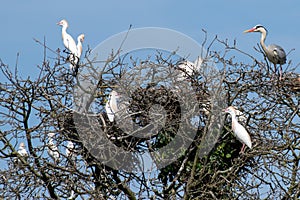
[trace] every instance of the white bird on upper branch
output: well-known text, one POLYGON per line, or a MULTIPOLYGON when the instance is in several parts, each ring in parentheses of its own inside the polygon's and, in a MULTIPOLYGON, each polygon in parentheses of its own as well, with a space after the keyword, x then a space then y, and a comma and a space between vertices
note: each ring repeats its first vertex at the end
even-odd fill
POLYGON ((74 69, 74 74, 72 75, 76 76, 78 72, 80 57, 81 59, 82 51, 83 51, 82 44, 84 40, 85 36, 84 34, 80 34, 77 38, 77 53, 75 61, 76 65, 74 69))
POLYGON ((279 74, 279 78, 281 81, 282 77, 282 65, 286 63, 286 54, 283 48, 278 45, 274 44, 272 44, 268 46, 265 45, 265 40, 268 32, 267 32, 266 28, 259 24, 252 28, 248 30, 245 30, 244 33, 255 32, 260 32, 261 34, 261 36, 260 43, 265 54, 269 61, 274 64, 275 72, 276 73, 277 72, 277 68, 276 65, 278 64, 280 65, 279 74))
POLYGON ((70 54, 67 60, 69 60, 71 64, 70 67, 71 70, 75 71, 81 55, 82 53, 82 43, 84 40, 84 34, 79 35, 77 39, 78 40, 78 44, 76 46, 76 43, 72 36, 71 35, 67 33, 68 24, 67 20, 64 19, 57 23, 58 25, 62 26, 62 38, 64 46, 70 51, 70 54))
POLYGON ((245 143, 250 149, 252 148, 252 144, 250 136, 246 130, 238 121, 236 115, 236 109, 232 106, 230 106, 224 110, 225 112, 230 114, 232 119, 232 129, 234 133, 234 134, 237 138, 237 139, 243 143, 242 150, 241 148, 241 153, 243 153, 245 148, 245 143))
POLYGON ((85 36, 84 34, 80 34, 77 38, 77 57, 80 58, 82 53, 82 44, 84 40, 85 36))

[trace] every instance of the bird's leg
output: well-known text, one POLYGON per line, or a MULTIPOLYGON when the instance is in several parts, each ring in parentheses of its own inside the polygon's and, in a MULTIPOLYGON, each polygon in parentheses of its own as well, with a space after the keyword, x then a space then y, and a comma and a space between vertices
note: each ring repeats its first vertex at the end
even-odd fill
POLYGON ((279 75, 279 79, 281 82, 282 78, 282 65, 280 63, 279 75))
POLYGON ((273 81, 274 77, 275 75, 276 77, 277 71, 276 64, 274 64, 274 73, 272 73, 271 81, 273 81))
POLYGON ((238 153, 243 154, 244 153, 245 145, 244 143, 243 145, 240 152, 238 153))

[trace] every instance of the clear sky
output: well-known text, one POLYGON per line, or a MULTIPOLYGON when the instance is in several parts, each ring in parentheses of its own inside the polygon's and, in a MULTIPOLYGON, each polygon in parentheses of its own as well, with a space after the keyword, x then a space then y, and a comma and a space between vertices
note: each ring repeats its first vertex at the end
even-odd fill
POLYGON ((36 65, 41 64, 43 57, 43 50, 41 46, 34 42, 33 37, 42 40, 45 35, 47 44, 51 49, 63 48, 61 37, 61 28, 55 23, 64 18, 68 20, 70 27, 68 31, 74 38, 81 33, 85 33, 84 49, 89 45, 91 49, 110 36, 125 30, 132 24, 133 28, 148 27, 161 27, 173 29, 183 33, 201 43, 203 39, 202 29, 206 29, 212 38, 216 33, 220 38, 232 40, 237 39, 238 45, 241 49, 255 55, 253 48, 259 41, 260 34, 246 34, 241 33, 246 29, 250 28, 259 23, 264 25, 269 31, 266 44, 275 43, 283 47, 287 52, 293 48, 297 49, 287 57, 293 60, 293 63, 299 63, 300 43, 298 34, 300 27, 299 16, 300 0, 277 1, 265 0, 251 0, 246 1, 238 0, 197 0, 185 1, 163 0, 135 0, 119 1, 115 0, 105 1, 101 0, 83 1, 65 1, 57 0, 47 1, 29 0, 23 1, 11 0, 1 2, 0 13, 1 28, 0 47, 0 58, 7 64, 15 66, 16 53, 20 52, 19 66, 22 73, 33 73, 36 69, 36 65))

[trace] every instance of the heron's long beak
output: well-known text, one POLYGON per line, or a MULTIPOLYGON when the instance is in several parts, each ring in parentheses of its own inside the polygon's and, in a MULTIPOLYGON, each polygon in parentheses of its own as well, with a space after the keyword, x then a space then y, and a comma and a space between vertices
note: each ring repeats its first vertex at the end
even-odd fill
POLYGON ((252 29, 245 30, 244 33, 254 32, 255 28, 250 28, 252 29))

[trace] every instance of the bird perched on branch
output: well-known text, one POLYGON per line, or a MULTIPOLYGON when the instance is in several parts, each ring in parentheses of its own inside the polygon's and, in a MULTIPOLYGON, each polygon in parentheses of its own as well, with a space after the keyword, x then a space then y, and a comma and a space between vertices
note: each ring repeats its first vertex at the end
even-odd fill
POLYGON ((114 90, 113 89, 109 95, 109 98, 107 102, 106 101, 106 105, 105 107, 108 118, 110 122, 113 122, 115 117, 115 114, 119 111, 118 104, 119 94, 114 90))
POLYGON ((183 80, 187 78, 193 78, 193 75, 200 70, 201 65, 203 61, 201 57, 199 57, 193 62, 187 60, 181 61, 180 61, 177 66, 178 69, 182 71, 181 76, 179 80, 183 80))
POLYGON ((67 144, 67 146, 65 147, 67 147, 65 152, 67 157, 71 158, 73 156, 74 152, 74 143, 72 141, 68 141, 67 144))
POLYGON ((77 49, 77 57, 80 58, 82 53, 82 44, 84 40, 85 36, 84 34, 80 34, 77 38, 77 47, 76 45, 77 49))
POLYGON ((23 157, 28 157, 28 152, 27 152, 25 144, 22 142, 21 142, 19 146, 18 153, 23 157))
POLYGON ((74 73, 73 76, 76 76, 78 72, 79 64, 78 66, 82 53, 82 44, 84 40, 85 36, 84 34, 80 34, 77 38, 77 53, 75 61, 76 65, 74 69, 74 73))
POLYGON ((265 45, 265 40, 268 32, 267 32, 266 28, 259 24, 252 28, 248 30, 245 30, 244 33, 255 32, 260 32, 261 34, 261 36, 260 43, 265 54, 269 61, 274 64, 275 72, 276 73, 277 72, 277 68, 276 65, 278 64, 280 65, 279 74, 279 78, 281 81, 282 77, 282 65, 286 63, 286 54, 283 48, 275 44, 272 44, 268 46, 265 45))
POLYGON ((240 152, 243 153, 245 148, 245 143, 250 149, 252 148, 252 144, 250 136, 246 130, 238 121, 236 115, 236 109, 232 106, 230 106, 224 110, 225 112, 230 114, 232 119, 232 129, 234 133, 238 140, 242 142, 243 144, 242 148, 240 152))
POLYGON ((55 133, 48 133, 49 140, 48 143, 48 153, 55 162, 56 163, 58 163, 60 156, 58 149, 58 147, 54 144, 53 139, 53 138, 55 135, 55 133))
MULTIPOLYGON (((19 147, 17 151, 17 152, 19 155, 19 157, 22 157, 24 161, 28 161, 27 160, 29 156, 28 152, 27 152, 25 144, 22 141, 19 145, 19 147)), ((21 167, 23 163, 19 158, 14 158, 13 161, 13 166, 16 167, 21 167)))
POLYGON ((82 53, 82 43, 84 40, 84 34, 79 35, 77 39, 78 40, 78 44, 76 46, 76 43, 72 36, 71 35, 67 33, 68 24, 67 20, 64 19, 59 22, 56 24, 62 26, 62 38, 65 48, 67 48, 70 52, 70 54, 67 60, 71 63, 70 65, 70 69, 74 71, 78 70, 76 68, 79 62, 80 57, 82 53))

